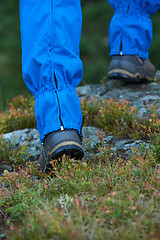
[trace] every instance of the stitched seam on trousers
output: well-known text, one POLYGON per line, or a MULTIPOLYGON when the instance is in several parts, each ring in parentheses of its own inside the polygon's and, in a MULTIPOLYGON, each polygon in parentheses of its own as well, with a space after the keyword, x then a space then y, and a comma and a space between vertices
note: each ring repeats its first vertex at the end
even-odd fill
POLYGON ((54 82, 54 67, 55 69, 54 56, 53 52, 54 46, 54 40, 55 30, 54 21, 55 23, 54 16, 54 0, 49 0, 51 8, 51 19, 50 17, 51 25, 51 35, 50 44, 49 53, 51 60, 50 75, 51 73, 50 79, 51 77, 51 82, 54 82))

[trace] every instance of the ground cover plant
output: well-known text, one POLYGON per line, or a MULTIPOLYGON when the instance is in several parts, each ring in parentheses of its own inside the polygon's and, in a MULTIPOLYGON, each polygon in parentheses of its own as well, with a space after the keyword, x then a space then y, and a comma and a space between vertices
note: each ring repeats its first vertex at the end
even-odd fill
POLYGON ((0 233, 0 239, 11 239, 16 240, 31 239, 35 240, 44 239, 53 239, 57 240, 62 239, 102 239, 133 240, 137 239, 150 240, 160 240, 160 143, 158 106, 149 106, 146 116, 139 118, 137 109, 132 107, 131 103, 125 100, 117 101, 112 99, 108 100, 97 101, 94 99, 86 99, 81 102, 83 114, 85 114, 85 125, 96 126, 103 129, 108 134, 112 134, 120 138, 126 137, 137 139, 142 139, 150 143, 150 147, 147 149, 142 147, 132 150, 132 154, 126 159, 116 157, 111 159, 112 151, 104 144, 102 135, 98 136, 102 144, 99 145, 98 154, 94 154, 92 159, 88 158, 81 162, 71 159, 63 157, 61 164, 57 161, 52 161, 52 170, 47 174, 38 170, 36 163, 26 161, 27 147, 17 148, 10 145, 10 143, 2 141, 2 133, 26 127, 35 127, 36 124, 34 116, 34 100, 31 98, 27 99, 22 96, 18 96, 8 103, 7 110, 0 115, 0 164, 12 165, 12 170, 5 170, 0 176, 0 218, 1 222, 0 233))

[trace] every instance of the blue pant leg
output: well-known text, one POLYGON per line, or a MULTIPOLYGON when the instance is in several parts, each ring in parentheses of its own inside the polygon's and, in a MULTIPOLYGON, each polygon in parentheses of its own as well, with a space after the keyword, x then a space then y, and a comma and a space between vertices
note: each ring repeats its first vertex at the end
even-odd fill
POLYGON ((82 116, 80 102, 75 89, 82 79, 82 63, 79 57, 79 48, 82 18, 80 0, 72 0, 68 1, 60 0, 28 0, 26 1, 20 0, 20 17, 21 33, 22 55, 22 72, 25 83, 35 98, 35 114, 37 122, 37 127, 40 134, 41 143, 43 141, 45 136, 50 132, 60 130, 62 124, 65 129, 75 129, 80 133, 82 122, 82 116))
POLYGON ((110 5, 114 8, 114 15, 110 23, 109 32, 110 55, 116 55, 120 53, 121 50, 123 54, 129 55, 133 55, 137 54, 140 57, 144 59, 148 58, 148 52, 152 39, 152 23, 150 17, 150 15, 156 12, 160 7, 160 1, 158 0, 109 0, 110 5))

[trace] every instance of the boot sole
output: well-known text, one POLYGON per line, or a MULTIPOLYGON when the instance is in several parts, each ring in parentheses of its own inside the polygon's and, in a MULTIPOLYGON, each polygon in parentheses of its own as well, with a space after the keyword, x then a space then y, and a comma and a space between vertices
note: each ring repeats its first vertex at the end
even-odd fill
POLYGON ((63 151, 73 150, 71 149, 81 151, 83 152, 81 145, 79 143, 72 141, 64 141, 66 142, 62 142, 60 143, 56 146, 48 153, 50 157, 49 158, 53 159, 57 154, 62 152, 63 151))
POLYGON ((143 66, 139 65, 135 65, 135 64, 124 59, 114 59, 111 61, 110 68, 110 69, 108 73, 108 78, 110 79, 117 80, 117 79, 126 81, 127 82, 137 83, 144 82, 152 82, 154 79, 155 74, 151 72, 150 72, 143 66))
POLYGON ((56 159, 61 161, 62 160, 62 156, 64 156, 64 155, 76 160, 81 160, 83 158, 84 154, 82 147, 78 144, 74 142, 74 145, 69 145, 69 142, 65 142, 68 143, 68 145, 64 142, 60 144, 59 145, 55 151, 55 147, 52 151, 53 152, 50 156, 48 160, 47 161, 44 155, 44 153, 42 150, 42 155, 41 162, 38 163, 41 165, 42 172, 48 173, 51 169, 52 168, 50 162, 52 160, 56 160, 56 159), (78 145, 80 146, 77 146, 78 145))
POLYGON ((46 171, 45 170, 47 166, 50 162, 52 160, 59 159, 64 155, 68 156, 75 159, 76 160, 80 160, 82 159, 84 155, 81 143, 81 139, 76 130, 72 129, 70 130, 66 130, 54 132, 50 133, 46 138, 43 145, 42 152, 42 153, 39 159, 41 160, 39 161, 42 168, 42 171, 46 171))
POLYGON ((139 76, 135 77, 137 78, 133 77, 135 78, 129 76, 129 75, 122 73, 118 73, 114 72, 116 73, 112 73, 108 75, 108 78, 112 80, 121 80, 127 83, 149 83, 153 81, 153 79, 149 80, 146 78, 139 78, 139 76))
POLYGON ((110 71, 108 74, 108 78, 112 80, 122 80, 126 82, 136 83, 140 83, 144 82, 148 83, 154 81, 154 79, 152 78, 140 76, 139 73, 133 74, 130 73, 126 71, 118 70, 113 70, 115 71, 110 71))

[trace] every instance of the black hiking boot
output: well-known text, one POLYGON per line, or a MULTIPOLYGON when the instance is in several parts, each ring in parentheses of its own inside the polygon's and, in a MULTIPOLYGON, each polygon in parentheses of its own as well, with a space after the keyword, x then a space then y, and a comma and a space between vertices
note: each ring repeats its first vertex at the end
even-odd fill
POLYGON ((149 82, 154 81, 155 73, 155 68, 148 58, 144 62, 144 60, 140 58, 136 55, 113 55, 112 57, 111 55, 111 60, 109 68, 108 77, 109 79, 118 80, 122 80, 128 82, 134 83, 149 82))
POLYGON ((82 159, 84 155, 82 147, 81 139, 77 131, 72 129, 70 130, 60 130, 56 132, 49 133, 45 138, 43 143, 41 155, 40 156, 38 162, 40 165, 43 172, 45 172, 47 167, 49 164, 51 160, 58 159, 64 155, 68 156, 72 158, 75 158, 75 160, 80 160, 82 159))

